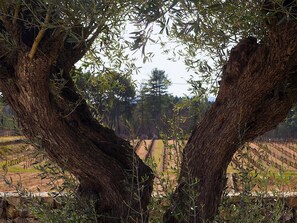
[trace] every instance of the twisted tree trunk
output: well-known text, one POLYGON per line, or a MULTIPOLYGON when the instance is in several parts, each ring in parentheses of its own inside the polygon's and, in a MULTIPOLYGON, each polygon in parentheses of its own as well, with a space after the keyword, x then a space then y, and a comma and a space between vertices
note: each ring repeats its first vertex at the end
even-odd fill
POLYGON ((24 134, 35 143, 36 148, 46 151, 50 158, 77 177, 80 183, 78 193, 85 197, 95 199, 99 222, 137 222, 147 222, 148 217, 147 208, 152 190, 153 176, 150 168, 145 165, 135 153, 128 142, 116 136, 113 131, 102 126, 93 118, 85 102, 77 93, 69 74, 73 62, 63 53, 60 46, 56 46, 52 43, 50 53, 45 53, 47 49, 40 46, 41 52, 32 59, 28 58, 29 49, 25 46, 18 51, 16 58, 13 62, 1 61, 1 69, 0 88, 7 101, 13 108, 17 115, 24 134))
POLYGON ((290 22, 271 29, 267 38, 259 44, 255 38, 243 39, 237 46, 232 49, 229 60, 224 68, 218 96, 210 110, 193 132, 183 153, 183 160, 181 173, 178 181, 179 185, 172 198, 171 206, 164 217, 166 223, 183 222, 207 222, 212 220, 216 214, 226 180, 226 169, 234 154, 245 142, 253 139, 278 125, 286 116, 292 106, 297 100, 297 22, 290 22))

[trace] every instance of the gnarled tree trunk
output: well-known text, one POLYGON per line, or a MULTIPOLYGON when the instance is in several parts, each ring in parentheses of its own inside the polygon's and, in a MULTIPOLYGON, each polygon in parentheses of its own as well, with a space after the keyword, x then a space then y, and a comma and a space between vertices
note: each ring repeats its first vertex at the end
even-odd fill
POLYGON ((102 126, 93 118, 85 102, 76 91, 70 73, 75 63, 84 56, 96 38, 104 33, 109 33, 108 18, 117 21, 119 15, 114 10, 123 11, 126 5, 118 2, 93 2, 94 6, 73 1, 61 1, 61 7, 56 7, 55 2, 29 1, 3 1, 0 10, 0 90, 17 115, 24 134, 34 143, 37 148, 46 152, 53 161, 73 174, 80 182, 77 194, 96 200, 96 209, 99 222, 147 222, 148 218, 147 206, 152 192, 153 176, 151 169, 143 163, 133 150, 128 142, 116 136, 113 131, 102 126), (88 7, 96 6, 95 11, 88 11, 88 7))
POLYGON ((96 206, 100 222, 120 222, 120 218, 125 222, 147 222, 147 208, 152 190, 153 176, 150 168, 145 165, 135 153, 128 142, 116 136, 113 131, 101 126, 91 115, 85 101, 77 94, 69 74, 73 62, 71 52, 60 45, 51 44, 50 52, 45 49, 49 43, 45 41, 40 47, 40 52, 32 59, 28 58, 29 48, 23 46, 18 52, 14 61, 1 61, 1 72, 0 87, 1 91, 18 116, 20 124, 25 135, 34 142, 37 148, 45 151, 49 157, 78 178, 80 185, 78 192, 83 196, 92 198, 97 201, 96 206))
POLYGON ((217 210, 226 180, 226 169, 234 154, 245 142, 251 140, 273 128, 284 119, 292 106, 297 100, 297 22, 290 22, 286 24, 281 24, 270 30, 266 39, 259 43, 253 38, 243 39, 237 46, 232 49, 229 60, 224 68, 218 96, 210 110, 192 134, 184 151, 182 169, 178 182, 179 184, 172 198, 171 206, 164 217, 166 223, 183 222, 207 222, 212 220, 217 212, 217 210))

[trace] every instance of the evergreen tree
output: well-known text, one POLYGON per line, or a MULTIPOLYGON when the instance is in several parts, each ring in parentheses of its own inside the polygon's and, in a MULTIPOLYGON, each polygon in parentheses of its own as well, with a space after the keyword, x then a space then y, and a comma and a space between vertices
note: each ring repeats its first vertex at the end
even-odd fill
POLYGON ((93 114, 101 123, 110 128, 115 130, 117 134, 127 136, 128 132, 128 128, 125 128, 125 123, 131 119, 133 107, 133 103, 135 99, 136 91, 134 83, 129 75, 123 75, 116 72, 106 72, 103 74, 92 74, 88 72, 83 73, 81 70, 77 70, 75 79, 79 90, 81 90, 84 97, 87 101, 91 108, 93 114))
POLYGON ((163 127, 162 120, 165 116, 170 115, 170 111, 172 111, 172 96, 168 95, 167 90, 170 85, 170 81, 168 80, 167 76, 163 70, 159 70, 156 68, 152 70, 152 71, 148 81, 145 83, 143 85, 140 92, 141 114, 142 114, 141 121, 142 125, 146 125, 146 134, 150 137, 154 136, 158 136, 160 131, 163 127))

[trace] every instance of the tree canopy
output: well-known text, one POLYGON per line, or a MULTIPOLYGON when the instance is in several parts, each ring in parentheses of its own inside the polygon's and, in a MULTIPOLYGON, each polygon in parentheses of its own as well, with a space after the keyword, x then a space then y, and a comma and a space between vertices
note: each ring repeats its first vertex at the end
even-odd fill
POLYGON ((159 26, 161 27, 160 33, 166 34, 170 40, 177 41, 176 43, 181 45, 181 48, 171 49, 176 57, 184 60, 185 64, 198 75, 192 79, 199 83, 199 87, 204 89, 199 92, 203 94, 217 94, 217 92, 222 73, 222 68, 226 63, 229 57, 231 49, 243 39, 251 36, 256 38, 260 42, 266 40, 269 28, 275 25, 280 26, 288 21, 294 20, 296 15, 296 8, 294 1, 277 0, 267 1, 240 1, 208 0, 206 1, 155 1, 144 4, 139 10, 139 19, 142 25, 142 30, 139 34, 139 38, 143 38, 142 44, 138 45, 145 48, 145 44, 150 41, 150 35, 153 29, 159 26), (143 19, 148 12, 150 12, 149 18, 143 19))

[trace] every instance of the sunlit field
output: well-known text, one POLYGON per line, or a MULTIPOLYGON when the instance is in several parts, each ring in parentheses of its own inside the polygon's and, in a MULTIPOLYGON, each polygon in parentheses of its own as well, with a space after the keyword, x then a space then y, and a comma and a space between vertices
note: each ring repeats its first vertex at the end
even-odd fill
MULTIPOLYGON (((274 187, 280 188, 285 191, 297 191, 297 142, 293 141, 287 142, 262 142, 258 141, 247 144, 244 148, 238 151, 234 156, 227 170, 228 176, 234 177, 235 184, 241 177, 242 171, 247 171, 256 178, 261 179, 266 177, 267 187, 271 190, 277 189, 274 187)), ((33 147, 27 143, 25 137, 21 136, 10 136, 6 137, 0 137, 0 159, 1 175, 11 180, 14 185, 19 184, 23 187, 33 191, 46 191, 50 189, 47 184, 49 180, 45 178, 41 179, 39 175, 40 171, 36 167, 46 160, 45 155, 37 154, 33 147)), ((168 174, 175 182, 178 169, 178 165, 181 159, 181 152, 186 142, 171 140, 165 141, 158 139, 154 140, 134 140, 133 145, 136 152, 143 160, 153 167, 156 174, 168 174)), ((15 187, 11 187, 5 183, 3 179, 0 183, 0 191, 15 191, 15 187)), ((232 184, 235 189, 240 190, 240 186, 232 184)), ((258 184, 255 188, 259 187, 258 184)))

